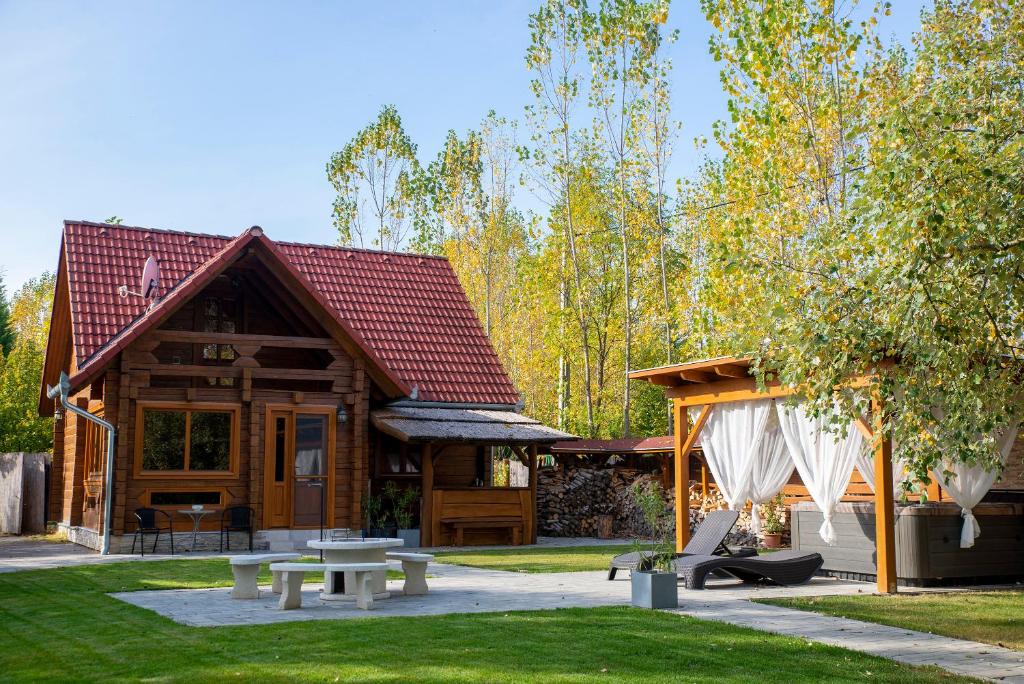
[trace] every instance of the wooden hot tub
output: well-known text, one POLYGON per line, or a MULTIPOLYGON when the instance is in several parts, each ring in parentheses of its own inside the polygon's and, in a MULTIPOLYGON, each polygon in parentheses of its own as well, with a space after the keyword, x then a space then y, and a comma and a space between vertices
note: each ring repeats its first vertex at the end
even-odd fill
MULTIPOLYGON (((947 503, 896 505, 896 548, 897 576, 901 584, 912 586, 1001 582, 1024 579, 1024 503, 982 503, 973 510, 981 528, 981 535, 971 549, 961 549, 959 543, 963 520, 958 505, 947 503)), ((825 558, 821 573, 851 579, 874 581, 876 576, 874 503, 844 502, 838 505, 832 521, 839 538, 835 546, 827 546, 818 533, 823 517, 816 505, 808 501, 793 504, 791 511, 791 535, 793 548, 821 554, 825 558)))

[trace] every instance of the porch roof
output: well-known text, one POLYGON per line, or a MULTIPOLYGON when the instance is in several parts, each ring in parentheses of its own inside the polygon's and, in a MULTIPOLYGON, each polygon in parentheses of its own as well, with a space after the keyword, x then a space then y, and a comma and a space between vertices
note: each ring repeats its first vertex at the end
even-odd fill
MULTIPOLYGON (((604 455, 659 454, 672 454, 674 450, 674 437, 670 435, 641 438, 601 439, 584 439, 556 442, 551 447, 551 454, 604 455)), ((695 448, 699 448, 699 443, 695 445, 695 448)))
POLYGON ((472 408, 444 408, 404 406, 390 406, 371 412, 371 422, 379 430, 405 442, 453 442, 498 445, 545 445, 559 441, 576 439, 575 436, 544 425, 538 421, 513 411, 472 408))

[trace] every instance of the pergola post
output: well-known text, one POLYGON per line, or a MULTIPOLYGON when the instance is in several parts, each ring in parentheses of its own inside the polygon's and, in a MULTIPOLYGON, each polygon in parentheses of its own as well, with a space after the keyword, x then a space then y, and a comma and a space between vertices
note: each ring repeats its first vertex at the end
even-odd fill
POLYGON ((688 484, 689 464, 689 449, 684 449, 688 438, 688 421, 686 415, 686 408, 680 399, 673 399, 674 443, 674 475, 676 551, 681 553, 690 540, 689 513, 689 488, 688 484))
POLYGON ((537 540, 537 496, 538 474, 538 448, 536 444, 532 444, 528 446, 529 472, 529 480, 531 507, 532 523, 529 528, 530 532, 530 539, 527 543, 536 544, 537 540))
POLYGON ((432 443, 426 443, 423 447, 421 459, 422 487, 422 505, 420 525, 421 546, 428 547, 433 546, 433 528, 432 509, 434 482, 432 443))
POLYGON ((690 540, 689 491, 689 476, 690 454, 713 408, 710 404, 705 404, 690 431, 686 414, 687 406, 682 399, 674 399, 674 423, 675 491, 676 551, 681 553, 690 540))
POLYGON ((875 436, 874 455, 877 588, 879 593, 893 594, 897 592, 894 501, 892 469, 892 442, 884 420, 885 405, 877 395, 872 398, 872 410, 875 436))

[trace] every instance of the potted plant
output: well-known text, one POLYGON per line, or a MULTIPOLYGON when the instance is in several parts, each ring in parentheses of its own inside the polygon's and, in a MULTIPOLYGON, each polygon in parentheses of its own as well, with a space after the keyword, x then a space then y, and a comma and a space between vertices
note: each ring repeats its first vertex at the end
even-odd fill
POLYGON ((762 535, 765 548, 776 549, 782 547, 782 536, 784 529, 783 515, 785 510, 783 496, 781 492, 762 507, 763 513, 762 535))
POLYGON ((388 524, 388 514, 384 507, 384 497, 368 493, 363 500, 363 511, 366 522, 367 536, 373 538, 395 537, 397 533, 397 527, 388 524))
POLYGON ((392 502, 392 514, 397 526, 397 536, 403 540, 406 547, 418 547, 420 543, 420 529, 412 527, 413 512, 412 505, 420 496, 420 489, 414 486, 401 489, 393 482, 389 481, 385 486, 384 492, 386 497, 392 502))
POLYGON ((638 538, 633 542, 637 552, 646 557, 631 574, 631 601, 634 606, 654 609, 667 608, 676 608, 678 604, 677 576, 671 566, 674 555, 670 528, 666 520, 666 505, 660 485, 653 481, 645 483, 637 481, 631 488, 631 494, 651 532, 650 542, 644 542, 638 538))

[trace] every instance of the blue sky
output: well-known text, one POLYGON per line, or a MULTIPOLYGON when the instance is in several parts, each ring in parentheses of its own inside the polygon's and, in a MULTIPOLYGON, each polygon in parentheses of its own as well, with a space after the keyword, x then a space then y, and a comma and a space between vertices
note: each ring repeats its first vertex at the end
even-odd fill
MULTIPOLYGON (((387 102, 396 105, 424 163, 434 157, 450 127, 462 132, 478 124, 490 109, 517 118, 530 97, 523 57, 529 38, 527 16, 538 2, 165 2, 0 2, 0 265, 10 292, 30 277, 55 267, 62 219, 102 220, 114 213, 132 225, 234 234, 255 223, 264 227, 272 238, 329 243, 337 239, 330 218, 332 192, 323 172, 326 161, 387 102)), ((670 53, 675 63, 674 112, 684 125, 672 171, 673 178, 688 175, 700 161, 691 139, 710 134, 711 122, 726 115, 716 65, 707 53, 708 26, 696 0, 675 0, 669 23, 682 34, 670 53)), ((883 32, 905 42, 917 27, 922 0, 894 0, 895 9, 883 32)))

